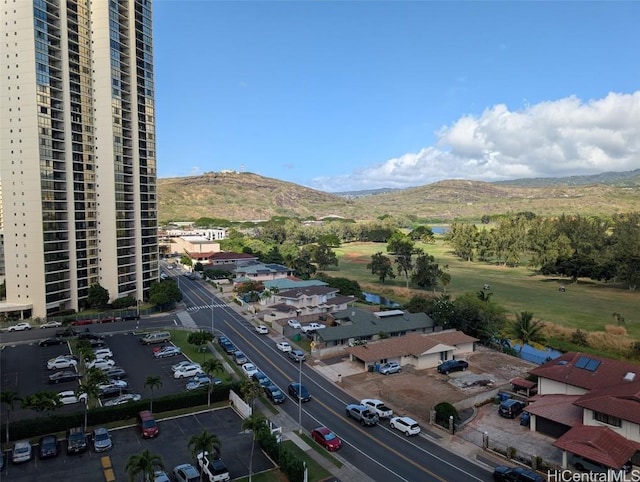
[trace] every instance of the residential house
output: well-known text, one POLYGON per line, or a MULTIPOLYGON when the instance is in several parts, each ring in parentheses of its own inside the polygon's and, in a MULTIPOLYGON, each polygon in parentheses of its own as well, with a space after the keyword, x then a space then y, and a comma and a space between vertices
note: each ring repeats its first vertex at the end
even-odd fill
MULTIPOLYGON (((314 315, 325 314, 346 309, 349 303, 352 303, 357 299, 353 296, 345 296, 339 295, 339 289, 326 286, 311 285, 297 288, 280 291, 272 295, 275 302, 268 307, 272 311, 270 315, 271 319, 275 320, 279 319, 305 316, 305 320, 310 320, 309 315, 314 315)), ((312 318, 317 319, 320 317, 313 317, 312 318)))
POLYGON ((295 270, 286 266, 274 263, 268 264, 257 262, 251 262, 237 266, 234 272, 235 275, 234 284, 239 284, 250 281, 261 282, 282 278, 286 278, 294 275, 295 270))
POLYGON ((464 356, 475 351, 475 343, 479 340, 456 330, 448 330, 435 333, 411 333, 404 335, 356 346, 346 348, 346 352, 350 355, 351 360, 362 362, 364 370, 373 365, 377 365, 388 362, 396 362, 403 366, 410 365, 417 369, 433 368, 443 361, 464 356))
POLYGON ((640 462, 637 452, 640 448, 640 372, 640 365, 577 352, 569 352, 530 371, 538 380, 538 395, 531 398, 527 410, 531 415, 530 429, 560 438, 553 444, 563 450, 563 466, 567 465, 569 452, 597 461, 616 469, 621 467, 620 457, 611 458, 611 454, 627 454, 632 451, 634 464, 640 462))
POLYGON ((425 333, 434 331, 434 321, 425 313, 411 313, 400 310, 373 312, 354 307, 344 310, 333 313, 327 316, 327 328, 316 332, 313 336, 320 355, 335 352, 341 351, 351 345, 372 341, 384 337, 398 337, 412 332, 425 333))

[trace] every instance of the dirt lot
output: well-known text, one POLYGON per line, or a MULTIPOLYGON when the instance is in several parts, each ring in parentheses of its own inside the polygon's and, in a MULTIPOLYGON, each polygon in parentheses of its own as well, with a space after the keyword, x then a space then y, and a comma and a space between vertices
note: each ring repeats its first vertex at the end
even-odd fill
POLYGON ((402 373, 386 376, 375 373, 363 373, 341 378, 343 387, 356 398, 380 398, 398 413, 409 415, 424 421, 429 421, 429 413, 433 406, 444 401, 455 402, 487 393, 494 389, 507 384, 513 377, 526 377, 528 371, 536 365, 514 357, 479 347, 477 351, 464 358, 470 363, 466 372, 456 372, 447 376, 438 374, 435 368, 417 371, 409 367, 404 367, 402 373), (467 385, 467 388, 461 388, 455 384, 467 385))

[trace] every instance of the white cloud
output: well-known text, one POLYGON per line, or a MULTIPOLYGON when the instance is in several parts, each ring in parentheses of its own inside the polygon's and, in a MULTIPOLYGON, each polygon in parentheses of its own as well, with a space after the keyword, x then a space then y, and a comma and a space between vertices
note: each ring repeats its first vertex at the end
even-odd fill
POLYGON ((527 106, 523 110, 511 112, 506 105, 499 104, 487 109, 479 117, 465 116, 451 125, 442 127, 437 133, 438 140, 435 146, 426 147, 415 153, 407 153, 397 158, 336 178, 317 178, 313 180, 314 187, 329 191, 357 190, 384 187, 402 188, 427 184, 446 179, 465 179, 490 181, 534 177, 555 177, 592 174, 608 171, 624 171, 640 168, 640 91, 630 94, 609 93, 606 98, 584 102, 574 96, 527 106))

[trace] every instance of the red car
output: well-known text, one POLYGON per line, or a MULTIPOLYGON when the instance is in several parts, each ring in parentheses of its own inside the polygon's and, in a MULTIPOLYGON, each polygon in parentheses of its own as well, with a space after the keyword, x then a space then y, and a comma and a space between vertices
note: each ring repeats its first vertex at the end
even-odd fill
POLYGON ((322 426, 316 428, 312 430, 311 435, 314 441, 315 441, 330 451, 335 451, 342 447, 342 443, 338 436, 327 428, 322 426))
POLYGON ((93 324, 93 320, 91 319, 86 319, 82 320, 78 320, 74 322, 70 323, 73 325, 77 325, 76 326, 93 324))

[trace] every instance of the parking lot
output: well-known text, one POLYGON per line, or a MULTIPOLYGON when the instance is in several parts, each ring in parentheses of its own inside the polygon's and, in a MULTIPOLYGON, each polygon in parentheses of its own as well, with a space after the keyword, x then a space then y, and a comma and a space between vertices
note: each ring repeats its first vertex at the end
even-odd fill
MULTIPOLYGON (((190 438, 204 430, 216 434, 221 441, 221 456, 228 468, 232 479, 247 476, 249 472, 249 459, 248 455, 251 451, 252 434, 241 430, 242 419, 230 407, 166 420, 159 420, 160 434, 155 439, 142 439, 136 427, 128 427, 111 431, 113 448, 107 452, 96 453, 91 450, 79 455, 65 455, 63 444, 59 443, 60 454, 53 459, 39 460, 35 457, 29 462, 17 465, 7 463, 5 468, 0 474, 0 479, 21 482, 60 480, 67 480, 93 482, 104 482, 103 457, 109 457, 108 462, 115 472, 115 480, 127 480, 126 465, 130 456, 141 452, 146 449, 161 457, 167 472, 171 472, 175 466, 184 463, 195 464, 187 446, 190 438)), ((273 463, 257 448, 253 460, 253 472, 255 473, 273 468, 273 463)))
MULTIPOLYGON (((186 379, 177 380, 173 378, 172 365, 188 359, 183 354, 155 360, 152 349, 157 345, 144 345, 139 342, 139 336, 131 334, 106 335, 104 343, 112 351, 115 364, 126 371, 126 380, 129 386, 126 392, 139 394, 144 398, 150 397, 151 393, 148 387, 143 386, 148 376, 160 377, 162 385, 154 389, 153 396, 158 397, 185 391, 186 379)), ((58 392, 75 389, 78 385, 78 381, 70 381, 53 384, 49 384, 49 376, 61 370, 47 370, 47 361, 58 356, 72 353, 70 343, 42 347, 35 342, 31 343, 5 347, 2 351, 2 368, 1 379, 2 389, 14 391, 22 397, 41 391, 53 391, 58 392)), ((21 408, 17 403, 11 415, 13 421, 37 416, 37 412, 21 408)), ((80 404, 62 406, 57 413, 67 413, 83 409, 80 404)))

